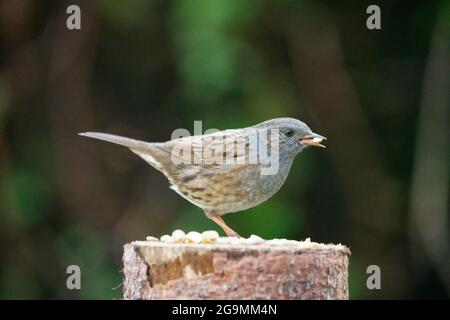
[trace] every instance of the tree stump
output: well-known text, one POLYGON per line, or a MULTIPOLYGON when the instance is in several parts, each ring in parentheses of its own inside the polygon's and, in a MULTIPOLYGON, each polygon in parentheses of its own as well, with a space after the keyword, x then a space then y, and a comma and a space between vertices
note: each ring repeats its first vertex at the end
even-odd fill
POLYGON ((310 243, 310 246, 272 245, 261 244, 256 245, 208 244, 170 244, 159 242, 136 241, 125 245, 123 258, 124 268, 124 299, 297 299, 348 299, 348 269, 350 250, 343 245, 330 245, 310 243))

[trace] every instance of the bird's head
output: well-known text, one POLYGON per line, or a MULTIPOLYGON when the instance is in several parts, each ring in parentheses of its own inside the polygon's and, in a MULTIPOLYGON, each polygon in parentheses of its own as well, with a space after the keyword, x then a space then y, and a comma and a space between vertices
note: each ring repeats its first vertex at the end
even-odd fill
POLYGON ((325 146, 321 144, 326 138, 313 132, 304 122, 293 118, 277 118, 266 121, 255 126, 257 128, 269 130, 277 129, 279 133, 279 141, 280 149, 292 153, 297 154, 307 147, 312 146, 325 148, 325 146))

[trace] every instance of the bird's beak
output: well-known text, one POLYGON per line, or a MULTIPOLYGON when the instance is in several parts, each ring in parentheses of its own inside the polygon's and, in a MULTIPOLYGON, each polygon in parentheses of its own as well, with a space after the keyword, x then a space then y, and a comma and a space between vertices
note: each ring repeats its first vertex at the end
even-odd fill
POLYGON ((301 144, 306 145, 312 146, 325 148, 325 146, 320 143, 325 140, 326 140, 326 138, 318 134, 312 133, 301 138, 300 141, 301 144))

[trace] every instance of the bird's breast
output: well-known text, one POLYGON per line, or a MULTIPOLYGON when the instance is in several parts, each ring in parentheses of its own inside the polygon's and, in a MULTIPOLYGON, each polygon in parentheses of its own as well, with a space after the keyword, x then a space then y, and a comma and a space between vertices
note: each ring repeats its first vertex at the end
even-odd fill
POLYGON ((292 161, 280 161, 276 171, 265 170, 260 164, 250 164, 230 166, 231 167, 219 170, 206 169, 200 166, 196 168, 186 168, 183 172, 179 174, 172 188, 182 196, 202 209, 212 211, 218 214, 222 214, 240 211, 253 207, 265 201, 275 194, 282 186, 288 174, 292 161))

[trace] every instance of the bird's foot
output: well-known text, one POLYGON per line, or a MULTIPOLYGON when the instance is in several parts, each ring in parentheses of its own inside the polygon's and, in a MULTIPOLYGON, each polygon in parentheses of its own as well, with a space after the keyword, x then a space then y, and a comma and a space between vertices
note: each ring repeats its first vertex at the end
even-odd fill
POLYGON ((221 227, 227 235, 227 236, 232 237, 242 238, 238 233, 229 227, 219 215, 216 215, 212 216, 208 216, 221 227))
POLYGON ((243 237, 241 236, 236 232, 230 228, 229 230, 225 230, 224 228, 224 230, 228 237, 232 237, 241 238, 243 237))

